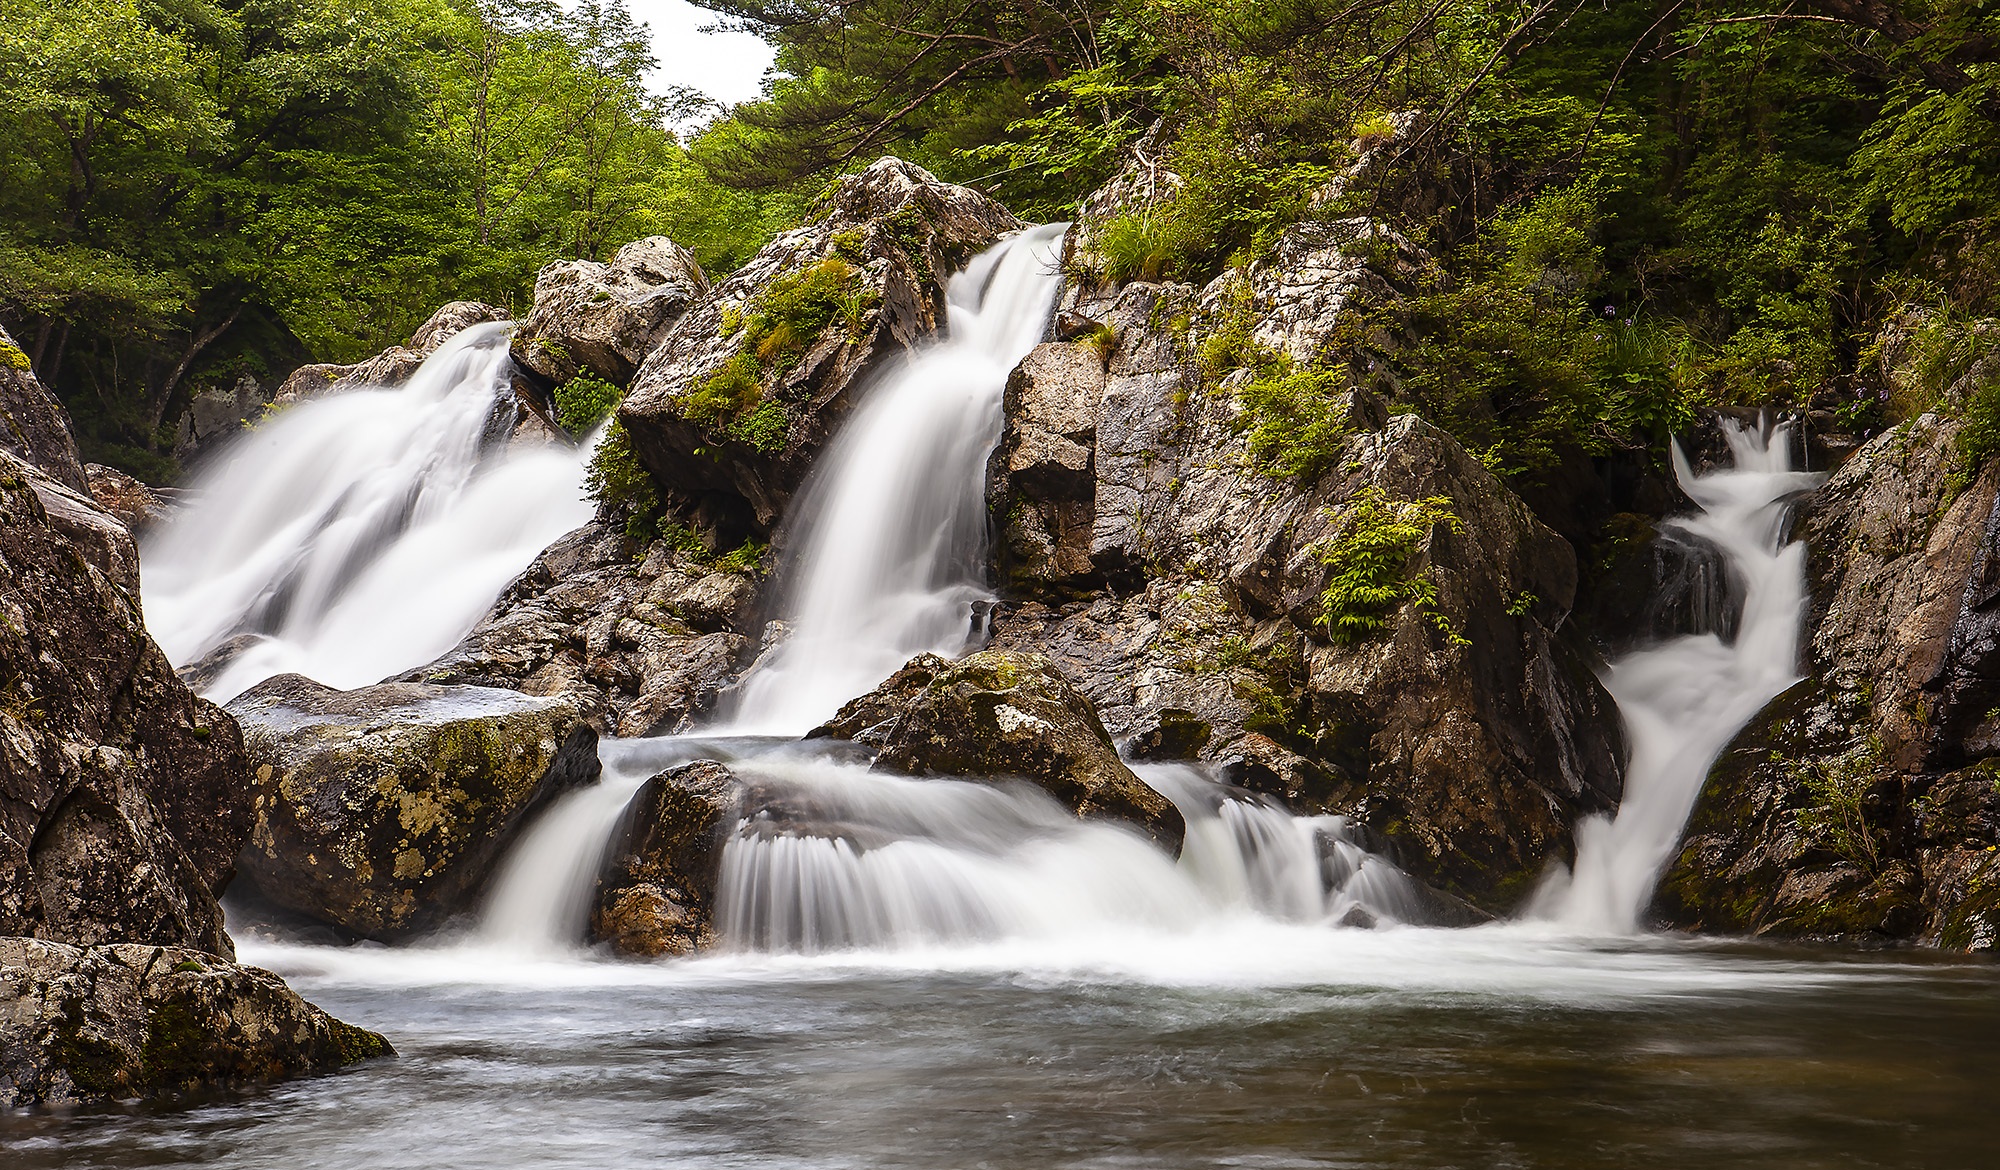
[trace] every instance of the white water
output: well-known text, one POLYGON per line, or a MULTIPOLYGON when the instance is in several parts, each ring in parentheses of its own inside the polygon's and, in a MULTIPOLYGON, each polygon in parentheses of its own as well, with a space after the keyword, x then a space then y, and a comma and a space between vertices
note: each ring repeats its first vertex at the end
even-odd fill
POLYGON ((299 672, 338 689, 367 685, 437 658, 473 627, 502 588, 556 538, 589 520, 593 510, 581 492, 588 447, 509 451, 488 437, 488 420, 508 386, 507 325, 480 325, 442 345, 403 389, 358 390, 298 404, 242 435, 194 485, 193 503, 152 535, 141 555, 148 628, 177 667, 195 661, 238 634, 265 636, 230 662, 205 693, 222 702, 275 673, 299 672))
POLYGON ((1736 733, 1765 705, 1798 679, 1800 629, 1806 601, 1803 545, 1784 540, 1790 499, 1817 486, 1824 476, 1792 470, 1788 429, 1767 436, 1723 422, 1735 466, 1696 477, 1677 445, 1672 454, 1682 487, 1701 509, 1697 514, 1668 522, 1722 549, 1743 608, 1733 643, 1710 633, 1685 637, 1629 654, 1612 665, 1606 682, 1624 717, 1629 750, 1624 796, 1614 819, 1590 818, 1577 827, 1576 871, 1554 873, 1535 899, 1531 914, 1589 934, 1635 934, 1661 874, 1673 855, 1712 764, 1736 733))
POLYGON ((1002 429, 1002 395, 1009 372, 1041 338, 1060 282, 1057 254, 1065 224, 1033 228, 987 252, 948 284, 948 334, 873 387, 822 457, 786 524, 795 544, 781 572, 790 633, 740 684, 732 730, 743 733, 799 735, 831 715, 846 701, 869 690, 919 652, 960 655, 977 636, 974 616, 991 597, 984 580, 986 463, 1002 429))

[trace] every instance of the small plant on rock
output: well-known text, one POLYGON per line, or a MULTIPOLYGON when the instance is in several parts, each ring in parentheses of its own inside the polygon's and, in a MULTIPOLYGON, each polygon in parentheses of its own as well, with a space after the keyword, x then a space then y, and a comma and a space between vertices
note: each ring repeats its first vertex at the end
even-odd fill
POLYGON ((1431 623, 1455 643, 1463 642, 1443 616, 1435 612, 1436 584, 1427 570, 1412 573, 1411 563, 1420 545, 1440 523, 1456 533, 1461 526, 1447 499, 1393 500, 1377 487, 1362 489, 1337 516, 1339 533, 1319 550, 1319 560, 1333 572, 1321 596, 1321 621, 1331 640, 1340 645, 1355 645, 1387 631, 1390 617, 1405 604, 1413 603, 1430 610, 1431 623))

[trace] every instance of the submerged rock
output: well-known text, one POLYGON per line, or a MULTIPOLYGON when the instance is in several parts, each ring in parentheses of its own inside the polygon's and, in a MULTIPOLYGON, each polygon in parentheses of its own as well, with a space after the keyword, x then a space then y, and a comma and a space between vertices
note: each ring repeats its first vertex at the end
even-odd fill
POLYGON ((708 290, 708 281, 691 252, 663 236, 650 236, 622 246, 608 265, 588 260, 559 261, 544 268, 536 278, 533 307, 510 342, 515 363, 554 386, 587 372, 618 386, 626 385, 666 328, 708 290))
POLYGON ((768 532, 855 400, 859 385, 887 358, 906 351, 944 323, 946 279, 1003 234, 1025 226, 1002 207, 975 191, 942 182, 912 164, 886 157, 860 173, 844 178, 816 209, 808 225, 780 235, 671 325, 636 374, 618 414, 641 461, 667 492, 690 502, 711 527, 732 536, 768 532))
POLYGON ((334 1069, 394 1051, 384 1037, 339 1021, 299 997, 271 972, 226 962, 194 949, 133 944, 82 947, 22 938, 0 938, 0 1107, 61 1106, 172 1095, 222 1087, 240 1087, 334 1069))
MULTIPOLYGON (((1020 652, 984 651, 947 664, 927 655, 884 684, 894 690, 868 701, 876 711, 891 703, 901 708, 885 734, 875 770, 895 773, 1024 780, 1040 787, 1081 817, 1106 817, 1130 821, 1170 851, 1177 850, 1186 827, 1169 799, 1152 790, 1123 763, 1091 704, 1046 657, 1020 652), (925 671, 931 676, 919 689, 914 680, 925 671)), ((853 720, 854 703, 841 713, 853 720)))
POLYGON ((1915 938, 1953 949, 2000 949, 2000 797, 2000 605, 2000 462, 1989 461, 1968 483, 1953 421, 1929 414, 1867 443, 1802 507, 1796 532, 1807 548, 1806 677, 1752 720, 1714 765, 1654 909, 1667 924, 1694 929, 1792 936, 1915 938))
POLYGON ((651 778, 637 791, 610 839, 591 908, 590 937, 619 953, 639 957, 682 955, 709 945, 714 939, 713 913, 726 834, 737 819, 742 785, 727 767, 709 760, 674 767, 651 778))
POLYGON ((267 680, 232 701, 228 710, 240 721, 256 773, 256 826, 241 861, 245 876, 269 903, 365 937, 389 940, 424 934, 473 909, 488 873, 527 819, 557 795, 594 781, 600 771, 594 733, 572 702, 483 687, 391 683, 340 692, 294 674, 267 680))
POLYGON ((636 563, 623 536, 595 522, 569 534, 548 549, 503 593, 483 620, 450 653, 401 677, 406 681, 504 687, 539 696, 564 696, 602 731, 625 736, 666 734, 686 729, 712 709, 720 690, 733 680, 748 659, 759 578, 749 569, 725 570, 696 554, 659 541, 636 563))
POLYGON ((138 602, 137 554, 126 528, 90 501, 7 453, 0 453, 0 701, 0 935, 28 936, 84 945, 125 942, 183 945, 226 956, 232 953, 214 897, 226 884, 251 823, 248 762, 235 723, 182 684, 145 630, 138 602))

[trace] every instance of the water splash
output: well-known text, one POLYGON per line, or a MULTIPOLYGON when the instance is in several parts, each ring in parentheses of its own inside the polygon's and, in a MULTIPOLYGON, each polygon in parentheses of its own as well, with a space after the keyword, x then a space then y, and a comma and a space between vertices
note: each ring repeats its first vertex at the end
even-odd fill
POLYGON ((278 414, 237 440, 195 485, 191 504, 152 534, 142 553, 144 600, 150 630, 177 667, 193 662, 240 634, 260 636, 217 675, 204 693, 223 702, 272 674, 296 671, 338 689, 367 685, 438 657, 473 627, 503 587, 556 538, 591 519, 581 485, 589 451, 558 447, 509 451, 509 324, 470 327, 439 348, 401 390, 363 389, 305 402, 278 414))
POLYGON ((1534 898, 1529 915, 1592 934, 1635 934, 1714 761, 1740 729, 1771 700, 1798 680, 1800 630, 1806 602, 1804 545, 1785 540, 1790 500, 1817 486, 1824 476, 1792 470, 1790 430, 1748 431, 1725 419, 1724 432, 1734 458, 1733 468, 1696 476, 1678 446, 1672 450, 1677 477, 1700 512, 1667 522, 1722 550, 1743 607, 1730 643, 1713 633, 1684 637, 1625 656, 1612 665, 1605 681, 1624 718, 1630 752, 1623 799, 1614 819, 1590 818, 1578 824, 1576 871, 1555 873, 1534 898))
POLYGON ((1057 256, 1065 224, 1033 228, 988 251, 948 284, 948 333, 874 386, 821 458, 786 525, 797 541, 780 573, 790 633, 739 685, 732 728, 741 733, 798 734, 807 730, 923 652, 957 656, 977 635, 973 618, 992 597, 986 586, 986 463, 1003 427, 1002 398, 1008 374, 1042 337, 1061 280, 1057 256))

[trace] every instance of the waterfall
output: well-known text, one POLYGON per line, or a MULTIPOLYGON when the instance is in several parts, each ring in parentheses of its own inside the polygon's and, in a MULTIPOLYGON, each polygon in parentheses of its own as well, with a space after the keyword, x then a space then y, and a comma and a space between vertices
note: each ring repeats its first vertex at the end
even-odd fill
POLYGON ((948 283, 947 335, 875 384, 820 460, 786 524, 795 546, 779 572, 789 633, 744 679, 735 698, 735 731, 799 735, 924 651, 957 657, 977 635, 973 618, 991 598, 985 582, 987 458, 1002 432, 1002 395, 1010 371, 1041 340, 1060 281, 1058 259, 1063 223, 1033 228, 991 249, 948 283))
POLYGON ((223 702, 272 674, 299 672, 338 689, 367 685, 436 658, 469 632, 498 594, 545 546, 592 517, 581 488, 588 448, 506 449, 509 391, 508 324, 468 328, 438 349, 401 390, 364 389, 303 402, 266 419, 236 441, 194 485, 191 503, 150 537, 142 553, 144 600, 150 630, 176 667, 196 661, 241 634, 258 636, 207 685, 208 696, 223 702))
POLYGON ((1661 874, 1671 859, 1712 764, 1739 730, 1772 699, 1798 680, 1800 630, 1805 605, 1804 546, 1785 539, 1790 500, 1820 483, 1824 476, 1792 470, 1789 429, 1750 432, 1724 419, 1734 467, 1696 476, 1677 444, 1672 451, 1676 475, 1699 512, 1667 523, 1721 551, 1742 606, 1731 642, 1713 632, 1683 637, 1627 655, 1612 664, 1605 682, 1624 718, 1629 748, 1624 795, 1615 818, 1590 818, 1578 825, 1575 872, 1553 874, 1533 902, 1529 913, 1587 933, 1617 934, 1637 932, 1661 874))

